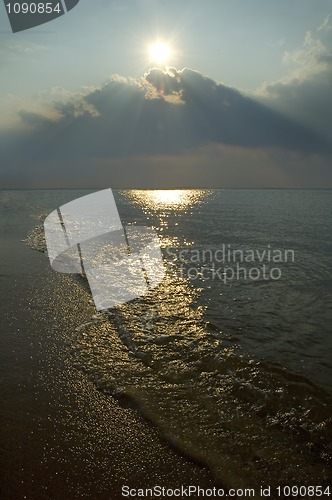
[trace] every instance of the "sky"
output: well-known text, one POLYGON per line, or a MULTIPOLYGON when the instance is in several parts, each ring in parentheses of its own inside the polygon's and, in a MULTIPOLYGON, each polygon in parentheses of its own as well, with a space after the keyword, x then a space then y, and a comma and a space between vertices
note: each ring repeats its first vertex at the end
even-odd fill
POLYGON ((77 6, 62 17, 41 26, 12 34, 3 2, 0 6, 0 188, 100 187, 123 188, 263 188, 332 188, 332 0, 96 0, 80 0, 77 6), (163 42, 170 52, 166 60, 151 59, 151 47, 158 41, 163 42))

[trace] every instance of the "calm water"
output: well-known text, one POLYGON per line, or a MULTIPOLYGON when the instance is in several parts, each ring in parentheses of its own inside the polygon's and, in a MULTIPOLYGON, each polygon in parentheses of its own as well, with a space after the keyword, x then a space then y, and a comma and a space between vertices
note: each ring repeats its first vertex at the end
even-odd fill
MULTIPOLYGON (((332 406, 331 326, 332 322, 332 190, 222 190, 218 191, 132 191, 115 193, 120 215, 124 224, 145 225, 155 229, 160 238, 166 275, 161 284, 145 296, 97 315, 73 329, 70 340, 72 347, 72 363, 106 394, 134 400, 149 419, 160 428, 169 441, 183 452, 207 465, 222 483, 234 487, 289 484, 327 484, 331 480, 332 406)), ((16 210, 19 225, 23 209, 35 217, 45 215, 62 204, 88 193, 84 191, 53 191, 19 192, 2 192, 2 222, 4 231, 7 210, 16 210)), ((82 297, 87 295, 87 281, 72 277, 67 286, 72 286, 77 300, 77 283, 82 297)), ((38 230, 30 235, 30 246, 43 249, 42 233, 38 230)), ((6 276, 8 262, 2 262, 1 272, 6 276)), ((7 242, 11 240, 11 229, 7 227, 7 242)), ((70 304, 65 313, 70 317, 70 304)))

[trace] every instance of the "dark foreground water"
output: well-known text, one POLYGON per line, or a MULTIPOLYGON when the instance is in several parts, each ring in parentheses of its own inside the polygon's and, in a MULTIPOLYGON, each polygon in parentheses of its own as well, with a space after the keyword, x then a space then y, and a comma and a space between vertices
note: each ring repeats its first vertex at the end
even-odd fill
MULTIPOLYGON (((23 219, 46 215, 62 204, 88 193, 84 191, 1 192, 2 231, 5 257, 0 264, 3 318, 8 310, 8 288, 13 287, 13 276, 24 272, 26 264, 18 255, 27 251, 36 256, 29 261, 30 292, 27 278, 13 296, 28 295, 36 324, 43 327, 42 335, 65 329, 65 341, 70 347, 70 356, 65 359, 66 367, 99 390, 106 402, 116 399, 135 403, 139 409, 176 449, 209 468, 218 484, 231 488, 254 488, 258 492, 261 485, 272 486, 275 496, 278 486, 320 485, 325 488, 331 484, 332 446, 332 367, 331 359, 332 325, 332 190, 225 190, 221 191, 132 191, 115 193, 121 219, 125 225, 144 225, 155 229, 160 238, 166 274, 161 284, 145 296, 95 315, 92 302, 87 306, 90 294, 85 278, 58 275, 49 268, 47 257, 14 243, 23 219), (18 223, 16 229, 6 224, 9 216, 18 223), (11 270, 12 250, 15 254, 16 268, 11 270)), ((18 369, 35 377, 36 365, 19 366, 13 369, 11 353, 12 329, 5 319, 2 340, 4 345, 2 369, 10 392, 14 389, 18 369)), ((44 250, 43 232, 37 229, 29 235, 29 246, 44 250)), ((15 328, 24 328, 25 311, 18 304, 15 328)), ((39 351, 38 374, 48 372, 46 359, 39 351)), ((36 356, 38 336, 31 334, 31 360, 36 356)), ((17 387, 23 399, 29 401, 29 393, 17 387)), ((17 426, 12 422, 12 432, 17 432, 17 426)), ((114 421, 110 410, 109 425, 114 421)), ((52 352, 45 357, 52 360, 52 352)), ((85 425, 82 416, 79 425, 85 425)))

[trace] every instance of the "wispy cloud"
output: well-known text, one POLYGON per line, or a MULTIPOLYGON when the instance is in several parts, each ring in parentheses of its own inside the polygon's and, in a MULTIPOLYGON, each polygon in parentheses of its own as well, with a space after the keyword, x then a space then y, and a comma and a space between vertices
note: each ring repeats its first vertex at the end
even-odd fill
POLYGON ((0 59, 4 62, 17 62, 25 59, 28 57, 34 57, 39 53, 48 49, 45 45, 37 44, 33 42, 27 42, 22 43, 8 43, 4 45, 0 48, 0 59))
POLYGON ((318 27, 318 31, 326 31, 330 32, 332 29, 332 25, 330 21, 330 14, 328 14, 325 18, 321 25, 318 27))

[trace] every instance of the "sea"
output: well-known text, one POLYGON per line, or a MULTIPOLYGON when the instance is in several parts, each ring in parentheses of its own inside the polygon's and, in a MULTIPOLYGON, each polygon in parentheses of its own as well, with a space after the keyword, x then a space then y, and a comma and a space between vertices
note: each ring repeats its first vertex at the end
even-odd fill
MULTIPOLYGON (((105 397, 133 407, 182 456, 208 469, 218 485, 239 490, 272 487, 270 498, 313 497, 310 486, 323 488, 322 498, 332 498, 332 190, 270 189, 174 190, 134 190, 112 191, 123 227, 147 226, 157 235, 164 277, 142 295, 104 310, 96 310, 85 274, 61 275, 50 267, 45 244, 43 221, 49 213, 67 203, 99 190, 9 190, 0 192, 1 230, 0 288, 2 325, 1 377, 7 384, 6 401, 10 406, 18 377, 34 377, 33 372, 47 372, 56 362, 52 353, 38 353, 38 369, 26 360, 34 357, 35 339, 47 338, 47 325, 65 324, 66 336, 64 341, 71 351, 65 362, 105 397), (13 366, 13 335, 18 343, 17 330, 23 329, 28 307, 33 309, 35 327, 29 335, 29 354, 18 367, 13 366), (76 314, 83 308, 89 312, 76 314)), ((30 395, 21 390, 25 410, 30 395)), ((10 432, 17 432, 14 421, 10 432)))

